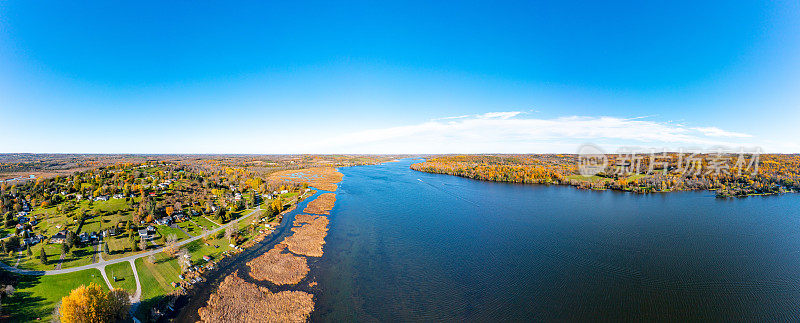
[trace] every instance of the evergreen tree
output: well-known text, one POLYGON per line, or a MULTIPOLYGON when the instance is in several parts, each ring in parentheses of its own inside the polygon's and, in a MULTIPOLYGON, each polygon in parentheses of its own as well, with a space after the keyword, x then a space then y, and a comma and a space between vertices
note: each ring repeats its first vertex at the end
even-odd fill
POLYGON ((47 256, 45 252, 44 247, 43 247, 41 248, 40 249, 39 258, 41 262, 43 265, 47 265, 47 256))

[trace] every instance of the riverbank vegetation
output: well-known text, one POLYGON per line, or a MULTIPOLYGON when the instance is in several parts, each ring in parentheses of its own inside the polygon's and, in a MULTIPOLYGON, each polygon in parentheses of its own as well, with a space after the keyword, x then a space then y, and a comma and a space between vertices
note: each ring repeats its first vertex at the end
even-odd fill
POLYGON ((490 181, 525 183, 570 185, 586 189, 606 189, 644 193, 692 190, 715 190, 719 197, 775 194, 800 190, 800 154, 786 154, 741 155, 737 154, 693 154, 666 153, 654 155, 605 155, 606 162, 604 167, 590 177, 581 175, 579 167, 580 160, 578 155, 560 154, 518 155, 457 155, 433 157, 424 162, 411 165, 412 169, 424 172, 445 174, 490 181))
POLYGON ((336 199, 336 195, 333 193, 324 193, 319 195, 316 199, 308 203, 306 208, 302 211, 306 213, 321 214, 327 215, 333 207, 335 203, 336 199))
POLYGON ((210 296, 207 306, 199 309, 199 315, 202 321, 207 322, 305 322, 314 308, 313 295, 302 291, 284 291, 273 293, 267 288, 255 285, 244 280, 235 273, 225 278, 215 293, 210 296))
MULTIPOLYGON (((198 311, 203 322, 237 321, 254 322, 301 322, 307 319, 314 307, 313 295, 302 291, 284 291, 273 293, 267 288, 257 286, 245 281, 235 273, 228 276, 211 296, 206 306, 198 311)), ((297 214, 291 228, 292 234, 266 253, 247 263, 252 278, 269 281, 277 285, 297 285, 306 277, 309 271, 306 257, 321 257, 323 253, 324 240, 327 234, 329 219, 323 215, 297 214)), ((307 204, 314 210, 327 214, 332 208, 335 201, 335 193, 323 193, 307 204)), ((317 286, 315 282, 309 282, 309 287, 317 286)))
POLYGON ((323 254, 323 248, 328 228, 328 218, 323 216, 319 216, 312 218, 307 218, 307 223, 300 220, 296 220, 292 228, 293 234, 285 238, 282 243, 287 245, 289 251, 296 254, 312 257, 321 257, 323 254))
POLYGON ((286 250, 286 245, 278 244, 270 250, 262 255, 247 263, 247 265, 250 269, 250 275, 254 278, 260 280, 266 280, 278 285, 291 285, 299 283, 305 277, 309 271, 306 258, 293 255, 282 251, 286 250))
POLYGON ((337 183, 341 182, 343 175, 334 168, 332 167, 318 167, 295 170, 289 170, 276 172, 270 175, 270 180, 282 182, 307 183, 315 188, 327 191, 333 191, 337 190, 337 183))

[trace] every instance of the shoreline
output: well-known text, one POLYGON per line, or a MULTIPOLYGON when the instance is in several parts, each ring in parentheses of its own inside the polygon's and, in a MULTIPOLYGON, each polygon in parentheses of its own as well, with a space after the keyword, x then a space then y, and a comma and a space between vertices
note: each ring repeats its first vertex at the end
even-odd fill
MULTIPOLYGON (((269 319, 281 320, 300 317, 310 318, 314 310, 314 291, 319 288, 310 273, 314 264, 322 255, 328 228, 329 212, 333 207, 335 199, 323 198, 331 195, 335 196, 335 191, 322 190, 319 186, 338 189, 337 184, 342 180, 342 175, 335 167, 332 172, 326 170, 327 176, 310 178, 302 175, 304 170, 295 171, 299 176, 289 176, 290 180, 309 180, 309 187, 315 190, 313 194, 295 205, 295 209, 287 210, 280 220, 280 225, 267 236, 253 243, 235 256, 221 260, 208 280, 194 288, 192 292, 175 304, 180 308, 169 317, 179 322, 216 321, 226 316, 228 312, 247 313, 254 316, 247 319, 269 319), (252 265, 262 263, 258 259, 281 252, 286 257, 302 258, 309 268, 296 283, 287 283, 277 284, 264 277, 254 277, 252 265), (261 288, 263 296, 273 308, 258 308, 244 302, 236 302, 235 282, 240 282, 261 288), (294 297, 310 297, 311 307, 296 308, 292 311, 287 311, 294 297), (328 207, 319 208, 316 204, 330 202, 328 207), (321 221, 310 221, 310 219, 317 219, 321 221), (320 251, 312 251, 318 247, 320 251)), ((277 270, 292 270, 285 268, 266 268, 277 270)), ((280 262, 285 265, 293 262, 280 262)))

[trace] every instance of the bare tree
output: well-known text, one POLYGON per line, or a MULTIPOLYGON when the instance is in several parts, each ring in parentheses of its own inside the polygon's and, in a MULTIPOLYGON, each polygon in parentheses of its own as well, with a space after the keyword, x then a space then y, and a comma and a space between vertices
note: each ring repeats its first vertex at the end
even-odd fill
POLYGON ((238 227, 238 221, 232 221, 228 227, 226 229, 225 234, 225 238, 229 240, 230 243, 231 239, 236 231, 236 227, 238 227))
POLYGON ((177 253, 179 265, 181 266, 182 271, 186 271, 190 266, 191 268, 191 257, 189 251, 185 248, 181 249, 177 252, 177 253))
POLYGON ((175 246, 178 240, 177 236, 175 234, 171 234, 166 237, 165 242, 165 252, 169 254, 173 253, 177 250, 175 250, 175 246))
POLYGON ((140 250, 146 250, 147 248, 147 243, 146 239, 142 238, 141 240, 140 238, 139 246, 140 250))

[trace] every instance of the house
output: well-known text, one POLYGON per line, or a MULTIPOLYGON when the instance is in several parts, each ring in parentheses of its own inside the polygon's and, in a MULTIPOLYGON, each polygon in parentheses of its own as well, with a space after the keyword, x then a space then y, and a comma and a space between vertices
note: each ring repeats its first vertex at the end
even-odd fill
POLYGON ((23 217, 28 215, 28 212, 20 211, 17 216, 19 217, 23 217))
POLYGON ((43 236, 34 234, 30 237, 26 239, 23 239, 23 245, 35 245, 42 241, 42 237, 43 236))
POLYGON ((18 215, 17 222, 21 224, 28 222, 29 219, 27 217, 23 216, 19 216, 18 215))
POLYGON ((99 196, 95 198, 95 201, 108 201, 108 196, 99 196))
POLYGON ((90 239, 89 234, 86 233, 86 232, 79 234, 79 238, 82 244, 83 243, 88 243, 90 239))
POLYGON ((124 195, 122 194, 115 194, 114 196, 113 194, 113 199, 123 199, 124 197, 124 195))
POLYGON ((282 194, 286 194, 290 192, 287 190, 281 190, 280 193, 282 194))
POLYGON ((162 218, 155 221, 157 225, 158 224, 163 225, 168 225, 172 222, 172 218, 170 216, 166 216, 162 218))
POLYGON ((149 240, 153 237, 148 233, 148 230, 146 229, 141 229, 137 231, 141 239, 148 240, 149 240))
POLYGON ((62 230, 57 233, 52 237, 51 238, 51 243, 56 243, 61 244, 65 243, 66 239, 66 231, 62 230))
POLYGON ((234 196, 234 199, 237 200, 241 200, 242 196, 241 194, 237 192, 234 196))
POLYGON ((264 194, 263 197, 269 200, 273 199, 273 195, 271 194, 264 194))
POLYGON ((211 261, 211 258, 209 256, 205 255, 204 257, 203 255, 203 260, 207 262, 211 261))
POLYGON ((182 222, 187 220, 187 218, 185 214, 181 212, 177 212, 173 215, 173 219, 174 217, 175 221, 179 221, 182 222))

